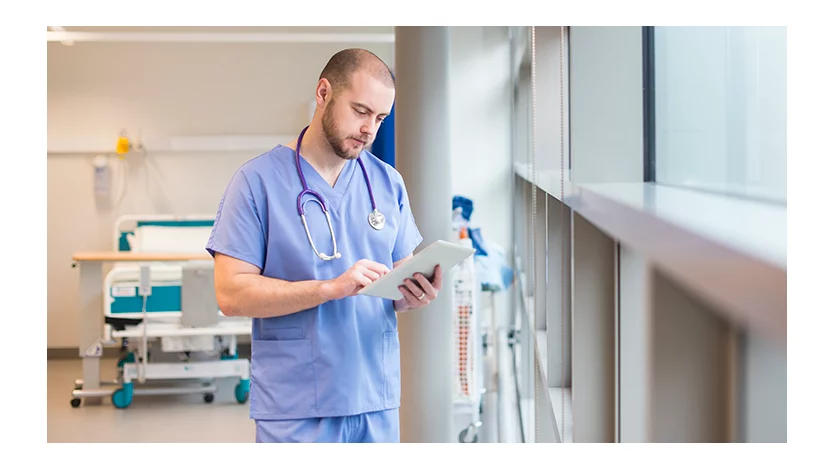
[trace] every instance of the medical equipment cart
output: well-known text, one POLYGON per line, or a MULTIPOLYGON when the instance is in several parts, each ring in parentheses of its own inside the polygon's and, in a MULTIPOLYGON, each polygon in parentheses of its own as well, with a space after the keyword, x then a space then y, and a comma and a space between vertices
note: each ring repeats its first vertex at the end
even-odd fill
MULTIPOLYGON (((459 433, 458 438, 459 442, 478 442, 481 425, 482 403, 484 391, 484 381, 482 376, 483 342, 480 334, 478 301, 480 293, 480 286, 478 282, 474 256, 471 256, 451 269, 451 277, 454 294, 454 333, 455 343, 453 360, 455 371, 454 409, 455 421, 458 425, 466 423, 459 433)), ((472 247, 471 238, 458 239, 459 243, 472 247)))

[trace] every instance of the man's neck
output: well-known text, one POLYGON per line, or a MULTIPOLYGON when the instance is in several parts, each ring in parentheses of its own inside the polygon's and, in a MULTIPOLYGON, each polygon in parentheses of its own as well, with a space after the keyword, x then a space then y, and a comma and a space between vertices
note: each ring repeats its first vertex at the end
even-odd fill
POLYGON ((328 142, 326 140, 318 123, 313 122, 305 133, 301 145, 300 152, 303 158, 333 187, 347 161, 335 154, 328 142))

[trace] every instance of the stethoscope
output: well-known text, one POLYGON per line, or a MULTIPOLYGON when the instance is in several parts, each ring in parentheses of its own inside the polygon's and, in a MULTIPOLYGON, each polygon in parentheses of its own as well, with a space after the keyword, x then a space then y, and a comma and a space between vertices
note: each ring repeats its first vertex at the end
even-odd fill
MULTIPOLYGON (((341 253, 338 252, 335 234, 333 228, 331 219, 325 202, 321 195, 315 191, 308 188, 307 184, 302 172, 300 161, 300 150, 301 142, 309 126, 307 126, 301 132, 298 138, 295 151, 296 157, 296 165, 303 188, 297 199, 297 208, 306 232, 309 241, 316 255, 321 259, 327 261, 341 258, 341 253), (317 202, 322 209, 326 218, 331 236, 334 254, 330 255, 324 254, 318 251, 312 239, 305 216, 304 205, 311 201, 317 202), (310 194, 316 199, 309 199, 302 204, 302 199, 305 194, 310 194)), ((372 228, 376 230, 380 230, 384 227, 385 221, 384 215, 377 209, 367 172, 361 158, 357 158, 365 179, 372 206, 372 211, 368 217, 368 221, 372 228)))

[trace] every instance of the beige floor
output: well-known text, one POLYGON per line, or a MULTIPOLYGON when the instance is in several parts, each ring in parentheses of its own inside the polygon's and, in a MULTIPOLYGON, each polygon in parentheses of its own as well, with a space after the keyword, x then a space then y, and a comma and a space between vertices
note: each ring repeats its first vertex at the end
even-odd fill
MULTIPOLYGON (((135 396, 132 404, 126 409, 117 409, 111 403, 109 398, 102 399, 100 404, 86 404, 78 408, 72 408, 70 402, 74 381, 81 378, 81 362, 77 359, 57 359, 48 361, 47 374, 47 439, 49 443, 68 442, 254 442, 255 432, 254 422, 248 418, 249 405, 237 403, 234 396, 235 379, 223 379, 216 381, 219 389, 212 404, 204 403, 202 395, 156 396, 135 396)), ((115 375, 115 360, 103 359, 101 366, 103 378, 108 379, 115 375)))
MULTIPOLYGON (((82 376, 81 359, 53 359, 47 361, 47 441, 51 443, 92 442, 130 443, 139 442, 255 442, 255 424, 249 417, 249 404, 238 404, 233 395, 237 379, 220 379, 216 381, 219 389, 212 404, 205 403, 201 394, 157 396, 135 396, 131 405, 126 409, 116 409, 107 396, 97 404, 86 404, 74 409, 70 403, 74 382, 82 376)), ((482 434, 478 442, 520 442, 513 378, 509 351, 505 342, 501 342, 506 351, 502 357, 501 374, 494 379, 501 383, 504 392, 499 398, 492 389, 485 399, 482 434)), ((101 378, 111 380, 116 376, 116 359, 101 359, 101 378)), ((456 431, 466 428, 471 419, 464 408, 462 415, 455 414, 456 431)), ((491 376, 494 363, 485 362, 490 371, 484 373, 491 376)), ((489 379, 491 389, 498 383, 489 379)))

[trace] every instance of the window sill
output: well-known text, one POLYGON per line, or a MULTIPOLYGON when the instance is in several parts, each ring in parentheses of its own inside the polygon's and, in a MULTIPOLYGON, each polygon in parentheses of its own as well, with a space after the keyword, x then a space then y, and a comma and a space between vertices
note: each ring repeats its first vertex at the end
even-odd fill
POLYGON ((662 272, 682 285, 733 321, 747 327, 757 329, 774 338, 786 342, 787 278, 787 211, 786 206, 707 193, 695 190, 662 186, 651 183, 621 183, 575 184, 565 180, 563 187, 559 170, 539 171, 533 179, 528 164, 515 163, 516 174, 562 202, 614 239, 637 251, 662 272))

